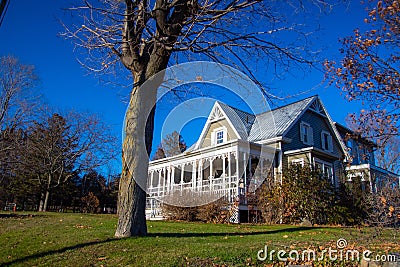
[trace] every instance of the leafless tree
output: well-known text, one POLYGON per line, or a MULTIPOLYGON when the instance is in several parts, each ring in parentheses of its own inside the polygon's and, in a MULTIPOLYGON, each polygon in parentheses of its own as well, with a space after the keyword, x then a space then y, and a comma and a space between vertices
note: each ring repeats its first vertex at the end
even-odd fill
POLYGON ((156 160, 161 159, 166 157, 164 150, 161 144, 160 143, 158 147, 157 148, 157 149, 154 154, 151 160, 156 160))
POLYGON ((4 178, 9 175, 12 171, 11 167, 15 165, 16 157, 16 152, 23 139, 22 128, 25 128, 32 121, 32 117, 37 110, 40 100, 34 89, 38 79, 34 72, 34 67, 29 65, 25 65, 19 62, 19 60, 11 56, 2 56, 0 59, 0 185, 4 178))
POLYGON ((391 177, 382 181, 378 186, 378 192, 375 194, 368 194, 365 200, 367 208, 368 206, 367 215, 368 215, 367 222, 371 224, 376 226, 391 227, 400 227, 400 197, 399 182, 398 177, 391 177))
POLYGON ((72 177, 80 173, 94 169, 105 164, 115 156, 116 141, 114 137, 110 134, 109 130, 96 116, 73 112, 70 112, 64 116, 54 113, 40 121, 35 123, 28 131, 27 134, 24 153, 20 157, 20 174, 30 178, 39 186, 41 196, 40 200, 39 211, 46 211, 48 201, 52 190, 64 184, 72 177))
MULTIPOLYGON (((277 1, 243 0, 224 1, 218 0, 128 0, 122 1, 100 0, 87 0, 71 9, 82 21, 65 26, 65 37, 73 39, 77 47, 85 50, 85 57, 79 61, 95 72, 110 70, 112 66, 123 66, 130 72, 134 81, 125 120, 125 138, 123 142, 123 164, 120 185, 118 210, 119 218, 116 234, 117 238, 135 235, 145 235, 147 231, 145 219, 145 190, 138 185, 138 181, 146 181, 148 169, 148 156, 151 152, 157 86, 162 81, 154 81, 153 85, 146 88, 142 85, 157 73, 166 69, 170 61, 178 62, 180 51, 191 58, 206 59, 231 65, 243 71, 257 82, 254 72, 257 68, 257 60, 264 66, 268 64, 274 68, 313 63, 313 55, 307 50, 308 30, 301 29, 300 25, 291 21, 297 11, 304 7, 304 1, 277 1)), ((319 8, 332 7, 327 1, 311 1, 306 4, 319 8)))
POLYGON ((30 65, 25 65, 20 63, 19 60, 11 56, 4 56, 0 58, 0 124, 2 131, 5 128, 14 128, 20 125, 28 116, 32 111, 32 106, 34 106, 34 101, 38 97, 31 93, 37 81, 37 77, 34 71, 34 67, 30 65))
POLYGON ((400 171, 400 138, 398 137, 392 137, 388 139, 387 140, 384 147, 379 147, 377 151, 376 156, 377 162, 379 166, 394 173, 399 173, 400 171))
POLYGON ((186 150, 187 148, 186 144, 182 136, 176 131, 175 131, 170 134, 166 135, 162 141, 162 147, 165 154, 168 157, 174 156, 180 154, 186 150))

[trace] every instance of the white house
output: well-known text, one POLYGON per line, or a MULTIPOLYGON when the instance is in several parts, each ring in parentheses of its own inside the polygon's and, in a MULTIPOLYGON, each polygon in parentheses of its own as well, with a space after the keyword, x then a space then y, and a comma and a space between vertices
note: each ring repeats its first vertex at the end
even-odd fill
MULTIPOLYGON (((320 170, 334 185, 338 185, 338 178, 343 172, 343 162, 349 162, 351 155, 344 139, 344 134, 348 129, 333 122, 318 96, 314 96, 261 114, 251 114, 217 101, 214 105, 199 137, 197 142, 186 151, 176 156, 156 160, 149 163, 147 214, 149 218, 161 218, 159 206, 160 200, 173 205, 190 206, 201 205, 216 199, 223 198, 230 203, 231 215, 230 222, 242 222, 247 220, 250 210, 255 208, 253 204, 248 202, 249 196, 254 193, 267 175, 272 176, 275 181, 280 181, 283 169, 292 164, 309 164, 320 170)), ((369 169, 375 166, 373 158, 369 158, 369 169)), ((356 168, 366 162, 358 162, 349 168, 356 168)), ((368 180, 372 188, 374 181, 368 180)))

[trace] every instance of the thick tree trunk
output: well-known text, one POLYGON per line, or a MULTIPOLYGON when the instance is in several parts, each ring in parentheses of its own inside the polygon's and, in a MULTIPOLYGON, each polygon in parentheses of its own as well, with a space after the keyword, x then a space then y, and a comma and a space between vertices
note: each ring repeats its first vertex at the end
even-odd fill
POLYGON ((119 218, 115 236, 118 237, 142 236, 147 234, 146 220, 145 216, 146 196, 146 191, 148 172, 149 155, 151 151, 151 147, 154 124, 154 117, 157 89, 160 83, 154 83, 153 86, 143 86, 134 88, 126 115, 125 120, 125 137, 123 143, 123 156, 122 160, 123 166, 119 187, 118 204, 118 214, 119 218))
POLYGON ((44 204, 43 202, 43 207, 42 211, 47 211, 48 202, 49 198, 49 194, 50 194, 49 190, 47 190, 45 195, 44 204))
POLYGON ((39 206, 38 212, 39 210, 39 212, 46 211, 47 209, 48 202, 50 191, 49 193, 49 189, 48 191, 47 189, 45 193, 41 193, 40 201, 39 206))
POLYGON ((43 211, 44 204, 45 194, 43 193, 41 193, 40 198, 39 206, 38 210, 39 212, 43 211))
POLYGON ((147 234, 146 218, 145 214, 149 156, 151 152, 154 126, 154 118, 157 94, 157 90, 163 81, 165 72, 171 53, 162 46, 155 45, 147 62, 142 65, 142 71, 132 71, 135 83, 135 86, 132 91, 128 108, 125 117, 125 123, 124 127, 125 135, 123 142, 122 165, 122 172, 119 187, 118 202, 117 206, 119 218, 115 236, 118 237, 142 236, 147 234))

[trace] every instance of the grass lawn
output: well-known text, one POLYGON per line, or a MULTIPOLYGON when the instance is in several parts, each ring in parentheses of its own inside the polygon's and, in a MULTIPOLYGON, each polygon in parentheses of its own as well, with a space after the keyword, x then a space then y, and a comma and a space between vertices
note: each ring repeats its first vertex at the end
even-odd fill
MULTIPOLYGON (((0 213, 0 265, 31 266, 246 266, 285 265, 281 262, 261 261, 257 260, 257 252, 267 245, 269 251, 273 249, 286 251, 295 250, 301 251, 308 248, 321 251, 330 247, 336 250, 336 241, 340 238, 344 238, 348 241, 346 249, 353 248, 360 250, 370 249, 374 254, 400 251, 400 230, 388 229, 378 232, 375 228, 304 227, 281 225, 274 226, 252 225, 222 225, 195 223, 169 222, 148 222, 148 236, 144 237, 120 239, 114 239, 114 232, 117 220, 116 215, 103 215, 60 213, 31 213, 30 217, 18 212, 15 217, 5 213, 0 213)), ((352 266, 357 263, 342 261, 329 262, 327 260, 314 262, 314 266, 352 266)))

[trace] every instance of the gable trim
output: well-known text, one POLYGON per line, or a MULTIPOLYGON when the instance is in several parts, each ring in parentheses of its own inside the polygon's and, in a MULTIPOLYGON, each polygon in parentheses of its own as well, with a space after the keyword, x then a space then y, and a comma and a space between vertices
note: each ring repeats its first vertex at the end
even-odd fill
POLYGON ((237 139, 240 139, 240 136, 237 130, 224 111, 218 102, 219 101, 216 101, 204 126, 201 133, 197 143, 195 149, 199 149, 201 144, 203 144, 204 139, 206 135, 210 128, 211 123, 224 119, 226 120, 236 136, 237 139), (212 118, 212 115, 216 113, 218 109, 222 116, 217 118, 218 119, 212 118))

